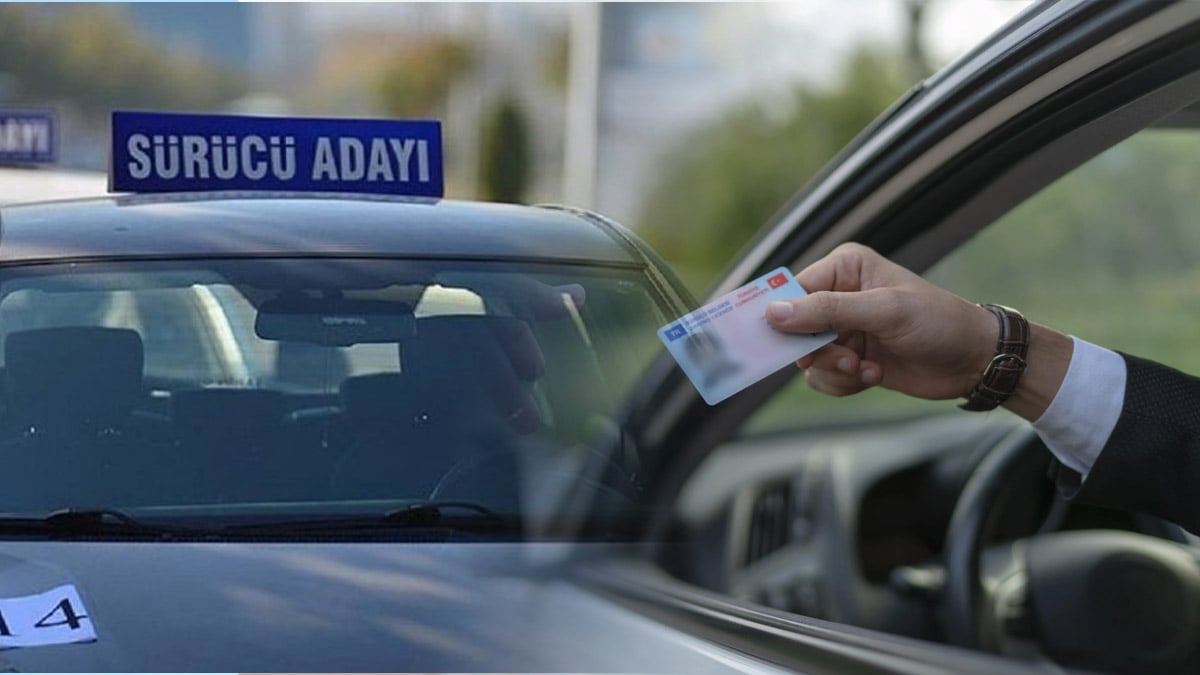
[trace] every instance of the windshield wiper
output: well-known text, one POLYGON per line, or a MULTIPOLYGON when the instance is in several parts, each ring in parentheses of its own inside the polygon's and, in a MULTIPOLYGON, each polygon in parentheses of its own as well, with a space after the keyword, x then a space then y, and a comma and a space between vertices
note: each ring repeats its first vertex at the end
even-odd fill
POLYGON ((119 510, 108 508, 67 508, 54 511, 42 517, 0 517, 0 534, 24 534, 57 537, 77 537, 114 535, 168 539, 178 536, 189 537, 206 534, 208 531, 174 526, 167 526, 143 522, 119 510))
POLYGON ((281 533, 286 534, 309 533, 342 533, 402 529, 440 529, 484 533, 500 533, 519 532, 521 528, 520 518, 502 515, 483 505, 467 501, 427 501, 407 505, 398 509, 377 514, 297 520, 285 519, 226 526, 219 531, 228 534, 253 533, 281 533))

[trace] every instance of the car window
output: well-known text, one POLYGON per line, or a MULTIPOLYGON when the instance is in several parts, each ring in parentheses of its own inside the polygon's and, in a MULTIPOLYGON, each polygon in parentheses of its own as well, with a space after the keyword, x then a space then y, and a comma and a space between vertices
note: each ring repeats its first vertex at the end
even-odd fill
MULTIPOLYGON (((1149 128, 1100 154, 1022 203, 941 260, 925 274, 928 279, 974 301, 998 303, 1017 308, 1030 318, 1103 346, 1153 358, 1190 372, 1200 372, 1200 354, 1192 346, 1200 321, 1200 222, 1196 222, 1200 209, 1200 134, 1194 130, 1149 128)), ((746 423, 744 432, 751 433, 837 420, 898 416, 951 411, 954 403, 921 401, 886 391, 870 391, 845 399, 830 398, 811 390, 797 377, 746 423)))
MULTIPOLYGON (((612 424, 618 404, 659 349, 654 330, 666 320, 661 302, 640 270, 605 267, 365 260, 291 259, 97 263, 8 268, 0 277, 0 334, 4 381, 0 452, 6 463, 0 482, 0 511, 27 513, 84 505, 128 509, 153 508, 163 518, 182 507, 193 517, 223 519, 235 506, 241 519, 258 508, 320 514, 324 508, 378 510, 387 504, 432 499, 470 502, 500 514, 552 517, 550 494, 566 488, 575 468, 612 424)), ((605 486, 617 494, 628 486, 605 486)))
POLYGON ((1200 277, 1200 190, 1200 135, 1195 130, 1150 128, 1105 151, 1022 204, 933 267, 925 276, 957 293, 980 302, 996 302, 1020 309, 1027 317, 1104 346, 1146 356, 1192 372, 1200 372, 1200 356, 1192 346, 1200 323, 1198 281, 1200 277))

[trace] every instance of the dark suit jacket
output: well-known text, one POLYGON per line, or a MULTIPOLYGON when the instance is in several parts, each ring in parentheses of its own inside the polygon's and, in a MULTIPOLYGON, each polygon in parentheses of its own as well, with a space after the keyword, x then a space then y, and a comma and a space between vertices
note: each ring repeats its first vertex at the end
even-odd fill
POLYGON ((1108 441, 1082 486, 1079 474, 1061 465, 1056 466, 1058 489, 1070 499, 1106 507, 1150 513, 1176 523, 1194 533, 1200 533, 1200 379, 1144 359, 1123 354, 1127 368, 1126 388, 1122 412, 1108 441))

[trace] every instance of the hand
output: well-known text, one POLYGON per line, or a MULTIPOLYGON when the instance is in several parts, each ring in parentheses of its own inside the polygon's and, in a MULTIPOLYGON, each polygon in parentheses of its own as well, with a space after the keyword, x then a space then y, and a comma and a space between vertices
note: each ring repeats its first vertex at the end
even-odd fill
POLYGON ((814 389, 837 397, 853 394, 875 385, 927 399, 951 399, 965 396, 977 383, 993 355, 1000 327, 991 312, 928 282, 864 246, 846 243, 798 274, 797 279, 810 294, 802 298, 768 305, 767 322, 780 331, 806 333, 835 329, 839 335, 836 341, 799 360, 796 365, 807 369, 806 380, 814 389))

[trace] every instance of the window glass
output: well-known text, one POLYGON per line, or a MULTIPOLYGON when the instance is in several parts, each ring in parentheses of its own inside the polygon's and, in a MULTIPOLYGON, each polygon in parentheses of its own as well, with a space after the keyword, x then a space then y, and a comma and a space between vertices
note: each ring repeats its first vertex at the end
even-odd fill
MULTIPOLYGON (((5 383, 0 452, 10 460, 0 478, 0 512, 43 512, 82 504, 171 514, 175 508, 219 520, 235 507, 242 518, 259 507, 318 513, 331 506, 378 511, 383 505, 431 499, 469 501, 501 514, 550 518, 553 491, 565 489, 590 445, 611 428, 618 405, 658 349, 655 330, 666 318, 640 271, 569 266, 345 260, 215 260, 207 261, 104 263, 11 268, 0 279, 0 319, 5 383)), ((606 487, 617 494, 629 486, 606 487)))

